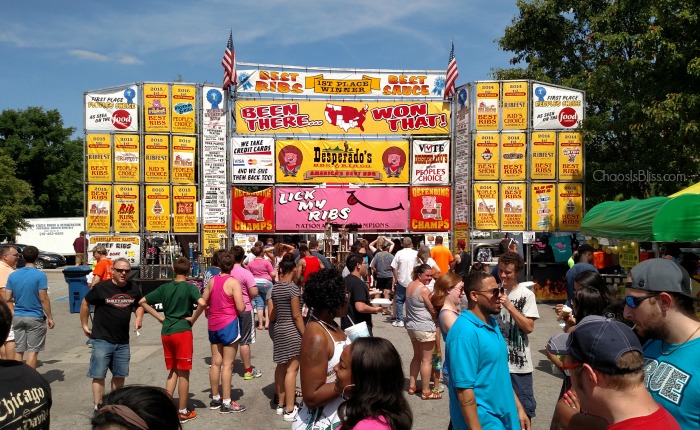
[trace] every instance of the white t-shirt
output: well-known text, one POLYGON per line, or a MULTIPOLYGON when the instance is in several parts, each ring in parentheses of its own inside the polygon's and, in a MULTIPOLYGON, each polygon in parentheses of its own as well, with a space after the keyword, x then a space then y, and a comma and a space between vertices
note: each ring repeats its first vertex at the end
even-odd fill
MULTIPOLYGON (((516 324, 512 318, 510 313, 505 307, 501 309, 500 318, 497 318, 500 330, 507 344, 508 352, 509 372, 521 374, 534 372, 528 336, 516 324)), ((526 317, 537 319, 539 318, 539 313, 537 307, 535 294, 527 288, 522 286, 517 286, 508 293, 508 298, 517 310, 526 317)))
POLYGON ((398 276, 397 282, 403 287, 407 287, 412 280, 412 273, 414 268, 417 264, 417 250, 409 248, 404 248, 399 250, 392 261, 391 267, 397 270, 398 276))

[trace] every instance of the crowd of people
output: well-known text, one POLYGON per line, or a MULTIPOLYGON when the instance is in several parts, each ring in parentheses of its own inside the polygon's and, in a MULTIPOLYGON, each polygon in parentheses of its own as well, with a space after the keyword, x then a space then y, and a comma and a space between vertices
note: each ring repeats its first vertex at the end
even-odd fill
MULTIPOLYGON (((463 242, 458 244, 460 252, 453 255, 438 236, 432 249, 403 237, 400 250, 392 255, 395 243, 381 236, 375 241, 354 243, 342 272, 332 267, 314 240, 300 246, 259 242, 248 252, 239 246, 216 252, 199 288, 188 280, 190 261, 183 256, 173 263, 174 279, 145 295, 127 278, 132 266, 123 258, 106 263, 80 306, 81 326, 92 347, 89 368, 94 406, 93 428, 123 427, 129 429, 178 428, 198 415, 188 404, 193 352, 192 327, 205 312, 211 352, 209 409, 223 413, 243 413, 248 408, 232 399, 233 365, 238 354, 244 367, 243 380, 260 378, 263 373, 253 365, 251 352, 257 335, 267 332, 273 342, 274 380, 273 410, 294 429, 324 428, 400 430, 412 428, 413 416, 406 395, 417 395, 423 400, 440 401, 446 388, 451 429, 531 429, 536 415, 530 336, 540 316, 533 292, 518 281, 525 265, 521 256, 508 248, 498 257, 497 280, 488 264, 471 264, 463 242), (146 312, 159 322, 166 372, 164 389, 124 385, 129 373, 131 328, 138 334, 146 312), (372 314, 385 314, 394 327, 403 328, 413 349, 405 385, 401 355, 388 340, 374 336, 372 314), (372 304, 375 297, 394 300, 390 306, 372 304)), ((554 317, 562 322, 563 333, 552 336, 546 347, 548 359, 565 374, 550 429, 700 428, 700 363, 700 322, 696 315, 687 271, 668 259, 649 259, 632 268, 623 300, 614 300, 600 274, 589 268, 586 247, 579 247, 579 262, 570 269, 571 290, 566 304, 556 306, 554 317)), ((50 387, 34 369, 48 330, 54 325, 46 289, 46 275, 31 266, 37 254, 30 246, 23 251, 28 268, 12 271, 17 249, 3 246, 0 256, 0 338, 4 339, 0 367, 0 391, 31 386, 42 394, 41 406, 6 419, 33 420, 48 429, 51 403, 50 387)))

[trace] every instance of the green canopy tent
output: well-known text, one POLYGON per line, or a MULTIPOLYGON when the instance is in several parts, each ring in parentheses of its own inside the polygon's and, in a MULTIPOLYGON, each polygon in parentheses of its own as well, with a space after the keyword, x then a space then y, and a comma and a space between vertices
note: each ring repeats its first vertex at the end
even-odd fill
POLYGON ((581 231, 584 235, 628 240, 662 242, 691 242, 700 241, 700 194, 684 194, 673 198, 667 197, 657 197, 640 200, 629 200, 620 202, 608 201, 599 204, 590 209, 582 220, 581 231))

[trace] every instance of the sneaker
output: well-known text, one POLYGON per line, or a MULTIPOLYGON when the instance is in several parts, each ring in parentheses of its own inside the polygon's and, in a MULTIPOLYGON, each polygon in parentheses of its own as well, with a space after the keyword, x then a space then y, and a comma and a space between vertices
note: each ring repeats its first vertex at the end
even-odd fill
POLYGON ((182 413, 178 412, 179 419, 180 423, 185 423, 194 419, 197 417, 197 413, 193 410, 188 409, 186 413, 182 413))
POLYGON ((232 401, 230 404, 227 404, 223 403, 220 408, 220 413, 222 414, 233 413, 231 412, 238 413, 245 412, 246 408, 245 406, 232 401))
POLYGON ((276 410, 276 414, 278 415, 282 415, 284 412, 284 405, 277 405, 276 410))
POLYGON ((243 378, 245 380, 251 380, 255 378, 258 378, 262 376, 262 372, 254 368, 253 367, 252 372, 245 372, 243 378))
POLYGON ((392 326, 397 327, 404 327, 404 322, 402 321, 394 321, 392 324, 392 326))
POLYGON ((219 409, 222 405, 222 400, 220 399, 218 400, 212 399, 209 406, 210 409, 213 410, 219 409))
POLYGON ((293 411, 289 412, 283 409, 283 420, 289 422, 293 422, 298 412, 298 407, 294 405, 293 411))

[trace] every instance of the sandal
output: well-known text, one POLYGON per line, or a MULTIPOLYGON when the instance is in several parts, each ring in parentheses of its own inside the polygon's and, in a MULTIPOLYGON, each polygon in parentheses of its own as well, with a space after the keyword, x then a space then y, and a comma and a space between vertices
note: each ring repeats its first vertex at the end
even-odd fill
POLYGON ((442 397, 440 393, 437 393, 433 391, 429 391, 427 392, 423 392, 421 395, 421 399, 424 400, 428 400, 441 399, 442 397))
POLYGON ((408 389, 408 393, 409 395, 413 395, 416 394, 417 388, 415 387, 409 387, 408 389))

